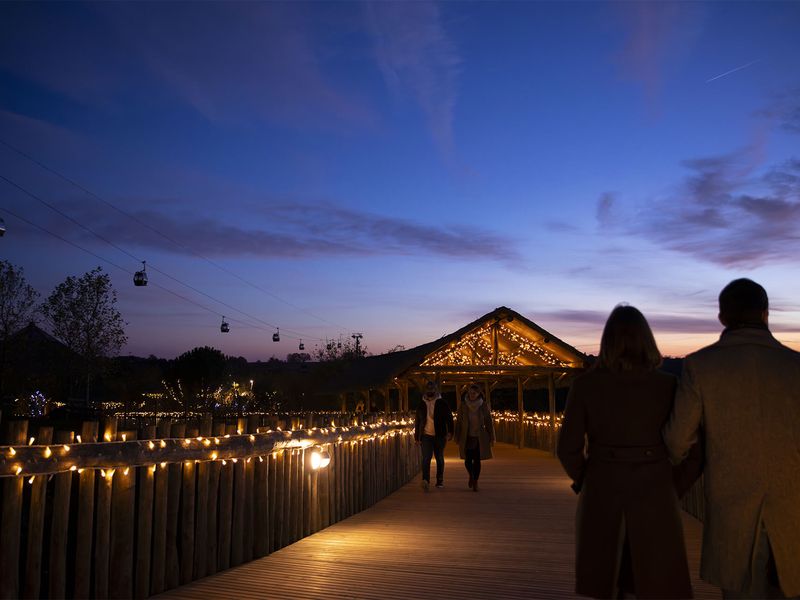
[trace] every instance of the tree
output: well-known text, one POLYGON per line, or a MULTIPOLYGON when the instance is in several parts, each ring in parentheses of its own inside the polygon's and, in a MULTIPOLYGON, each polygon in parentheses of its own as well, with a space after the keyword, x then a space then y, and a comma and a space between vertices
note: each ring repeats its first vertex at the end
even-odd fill
POLYGON ((221 389, 227 378, 227 359, 222 352, 214 348, 206 346, 195 348, 181 355, 172 361, 168 366, 164 384, 172 398, 180 404, 186 414, 197 408, 214 409, 215 399, 221 394, 221 389))
POLYGON ((10 337, 19 330, 33 320, 35 305, 39 294, 26 282, 22 268, 18 268, 5 260, 0 262, 0 396, 2 398, 4 377, 6 366, 6 359, 7 345, 10 337))
POLYGON ((86 390, 86 403, 90 403, 90 393, 92 377, 106 358, 117 355, 127 340, 124 330, 125 323, 116 307, 117 295, 111 283, 110 276, 98 267, 78 278, 70 276, 56 287, 41 307, 41 311, 52 328, 52 334, 84 359, 87 379, 86 390))
POLYGON ((360 345, 358 351, 354 342, 346 338, 343 342, 328 342, 325 347, 315 347, 312 358, 318 362, 338 361, 349 360, 365 356, 369 354, 366 346, 360 345))

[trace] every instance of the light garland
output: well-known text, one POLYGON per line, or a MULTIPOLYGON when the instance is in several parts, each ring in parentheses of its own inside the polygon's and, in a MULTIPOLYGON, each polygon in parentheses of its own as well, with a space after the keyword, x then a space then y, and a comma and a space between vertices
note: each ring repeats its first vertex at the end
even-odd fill
MULTIPOLYGON (((77 435, 78 444, 57 446, 35 445, 35 438, 31 437, 27 446, 0 446, 0 476, 26 477, 31 484, 39 476, 76 472, 80 474, 89 469, 96 471, 105 479, 111 480, 116 472, 128 476, 131 468, 143 467, 155 472, 157 464, 164 470, 168 464, 195 464, 220 460, 223 465, 237 464, 240 459, 249 464, 255 455, 262 463, 265 455, 275 457, 281 452, 299 453, 313 446, 320 448, 328 444, 360 444, 402 435, 412 435, 412 422, 401 419, 351 427, 299 429, 288 431, 268 430, 254 434, 226 434, 222 442, 218 437, 172 438, 156 440, 107 441, 84 444, 77 435), (116 464, 111 457, 123 453, 124 447, 137 449, 138 460, 128 464, 116 464), (82 459, 104 459, 107 453, 109 464, 98 466, 81 465, 82 459), (175 449, 194 454, 179 460, 164 460, 175 449), (221 453, 241 445, 242 440, 246 442, 246 447, 233 455, 222 456, 221 453), (212 438, 216 449, 206 453, 212 438), (89 455, 86 450, 100 451, 89 455), (152 454, 150 460, 144 457, 152 454)), ((108 432, 103 438, 110 440, 111 436, 108 432)), ((119 434, 125 440, 126 434, 119 434)))
MULTIPOLYGON (((492 330, 496 325, 489 323, 465 335, 457 341, 427 357, 420 366, 493 366, 492 330)), ((561 360, 552 352, 542 346, 540 342, 533 342, 512 329, 501 324, 497 328, 498 345, 497 366, 524 366, 523 356, 538 366, 569 367, 570 363, 561 360), (502 350, 501 346, 514 346, 513 350, 502 350)))

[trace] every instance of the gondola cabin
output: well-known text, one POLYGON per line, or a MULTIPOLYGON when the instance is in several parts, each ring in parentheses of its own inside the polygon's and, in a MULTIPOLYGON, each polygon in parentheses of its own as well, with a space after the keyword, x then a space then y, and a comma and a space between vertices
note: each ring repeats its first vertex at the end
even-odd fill
POLYGON ((279 342, 280 340, 279 329, 273 334, 272 338, 273 342, 279 342))
POLYGON ((223 317, 222 322, 220 326, 220 329, 221 333, 227 333, 230 331, 230 327, 228 323, 225 320, 223 315, 223 317))
POLYGON ((145 261, 142 261, 142 270, 136 271, 134 275, 133 281, 135 286, 146 286, 148 281, 146 270, 146 266, 145 261))

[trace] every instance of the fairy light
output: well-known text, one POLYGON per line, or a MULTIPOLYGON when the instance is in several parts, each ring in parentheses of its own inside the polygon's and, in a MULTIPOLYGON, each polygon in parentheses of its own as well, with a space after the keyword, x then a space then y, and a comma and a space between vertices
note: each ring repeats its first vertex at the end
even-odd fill
POLYGON ((154 450, 155 449, 155 445, 153 441, 152 440, 148 442, 148 447, 150 450, 154 450))
POLYGON ((9 456, 12 457, 16 455, 16 450, 12 447, 10 447, 9 450, 9 456))
POLYGON ((160 447, 162 448, 166 448, 167 445, 165 440, 162 439, 160 442, 160 447))
POLYGON ((126 467, 123 472, 123 475, 126 476, 129 474, 129 467, 126 467))
POLYGON ((127 441, 127 435, 126 433, 122 433, 121 436, 123 442, 127 441))
POLYGON ((82 438, 80 434, 76 436, 77 441, 79 444, 82 443, 82 438))
POLYGON ((207 438, 202 441, 203 445, 207 447, 210 446, 211 442, 211 440, 207 438))
POLYGON ((20 466, 18 466, 15 471, 16 475, 19 476, 22 472, 22 467, 20 466))
POLYGON ((29 446, 33 445, 35 441, 35 437, 30 437, 28 444, 29 446))
POLYGON ((72 465, 70 468, 70 471, 74 471, 73 472, 78 470, 78 469, 76 465, 72 465))
POLYGON ((28 481, 29 484, 33 484, 33 483, 35 479, 35 475, 29 478, 28 481))
POLYGON ((211 454, 211 460, 217 460, 218 456, 218 453, 215 451, 214 450, 211 454))
POLYGON ((249 438, 251 442, 255 442, 256 438, 254 434, 253 436, 252 433, 249 437, 249 438))
POLYGON ((160 465, 161 469, 165 469, 167 465, 167 463, 168 462, 164 461, 160 463, 160 465))
POLYGON ((45 458, 50 458, 51 454, 52 456, 52 451, 48 445, 43 452, 45 458))

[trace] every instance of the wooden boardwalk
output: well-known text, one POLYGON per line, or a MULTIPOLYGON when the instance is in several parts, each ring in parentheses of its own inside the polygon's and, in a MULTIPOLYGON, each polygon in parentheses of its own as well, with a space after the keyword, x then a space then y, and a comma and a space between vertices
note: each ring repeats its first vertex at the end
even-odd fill
MULTIPOLYGON (((557 461, 544 452, 498 444, 495 460, 485 462, 478 494, 466 487, 467 474, 452 445, 448 445, 445 488, 422 492, 419 477, 373 507, 268 556, 165 593, 162 598, 356 599, 457 598, 573 598, 574 515, 576 500, 557 461)), ((686 515, 685 530, 696 598, 720 598, 718 591, 697 579, 702 524, 686 515)))

